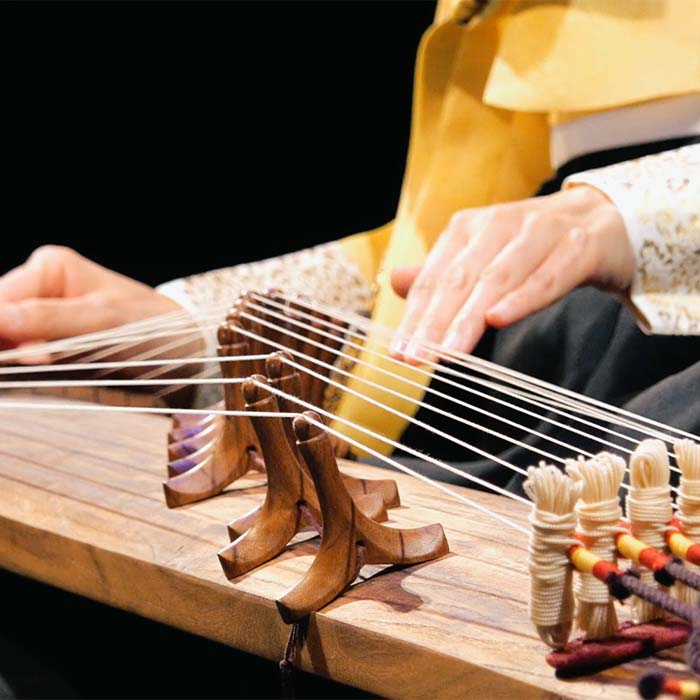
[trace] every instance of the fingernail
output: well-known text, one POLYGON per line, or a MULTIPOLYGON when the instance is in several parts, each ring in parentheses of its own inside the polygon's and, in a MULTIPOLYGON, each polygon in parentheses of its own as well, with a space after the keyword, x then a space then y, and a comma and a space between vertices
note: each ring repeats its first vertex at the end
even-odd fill
POLYGON ((397 356, 401 356, 403 355, 408 344, 407 339, 399 337, 392 341, 389 350, 390 354, 397 356))
POLYGON ((512 305, 507 301, 503 300, 498 303, 487 312, 487 317, 490 321, 494 321, 502 323, 512 316, 512 305))
POLYGON ((426 339, 422 338, 417 338, 410 341, 407 346, 404 353, 405 357, 410 361, 419 362, 432 361, 434 357, 433 353, 425 346, 426 339))
POLYGON ((456 331, 452 331, 447 335, 445 339, 441 345, 442 349, 447 352, 461 352, 463 346, 463 342, 461 337, 456 331))

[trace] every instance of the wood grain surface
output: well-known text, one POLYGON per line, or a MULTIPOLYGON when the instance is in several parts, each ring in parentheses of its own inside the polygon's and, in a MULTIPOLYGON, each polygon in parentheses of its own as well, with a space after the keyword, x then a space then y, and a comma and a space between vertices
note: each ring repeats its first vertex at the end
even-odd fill
MULTIPOLYGON (((0 398, 0 567, 271 659, 280 659, 290 629, 281 620, 273 602, 302 578, 318 547, 318 540, 298 537, 279 557, 231 583, 224 576, 215 553, 228 542, 226 523, 261 503, 264 491, 263 477, 246 478, 217 498, 169 511, 163 501, 162 483, 165 477, 167 417, 136 414, 2 410, 0 398)), ((395 474, 404 505, 389 512, 390 523, 409 528, 440 521, 450 542, 451 554, 432 562, 399 570, 364 566, 359 583, 310 619, 306 642, 297 663, 306 669, 381 696, 401 698, 636 698, 636 675, 661 663, 656 659, 647 659, 585 679, 559 681, 544 660, 546 651, 527 619, 526 538, 412 478, 395 474)), ((497 496, 471 492, 472 497, 519 522, 526 523, 526 508, 497 496)), ((387 471, 349 462, 343 467, 356 477, 387 477, 387 471)), ((676 672, 684 669, 681 649, 666 655, 662 664, 676 672)))

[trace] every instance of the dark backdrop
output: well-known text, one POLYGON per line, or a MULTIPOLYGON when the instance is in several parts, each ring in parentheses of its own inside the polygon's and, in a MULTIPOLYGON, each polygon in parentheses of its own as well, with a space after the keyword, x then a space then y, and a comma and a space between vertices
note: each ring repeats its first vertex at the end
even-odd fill
POLYGON ((101 263, 153 284, 186 274, 272 255, 373 227, 391 219, 396 207, 407 148, 414 58, 420 36, 432 19, 434 2, 331 1, 287 2, 4 4, 0 24, 3 77, 3 207, 1 272, 23 260, 36 246, 49 242, 69 245, 101 263))

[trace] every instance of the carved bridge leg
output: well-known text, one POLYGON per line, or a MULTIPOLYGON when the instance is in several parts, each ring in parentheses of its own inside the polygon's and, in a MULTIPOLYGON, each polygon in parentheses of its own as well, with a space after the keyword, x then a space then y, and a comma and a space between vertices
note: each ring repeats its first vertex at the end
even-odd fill
MULTIPOLYGON (((168 507, 176 507, 195 502, 219 494, 227 486, 260 463, 256 456, 260 454, 260 446, 248 418, 233 416, 221 416, 219 421, 210 421, 208 426, 196 433, 191 442, 176 445, 175 450, 179 452, 195 446, 195 452, 175 459, 168 464, 169 479, 163 486, 168 507), (199 446, 203 431, 211 430, 210 439, 199 446)), ((250 354, 248 343, 239 339, 234 329, 225 324, 219 330, 220 346, 218 350, 220 356, 242 356, 250 354)), ((229 410, 242 410, 243 402, 240 384, 224 384, 224 405, 229 410)), ((222 375, 226 378, 246 378, 250 373, 249 361, 221 362, 222 375)), ((172 454, 173 444, 168 451, 172 454)))
MULTIPOLYGON (((366 497, 379 497, 383 502, 385 508, 392 508, 401 505, 397 485, 394 479, 360 479, 342 473, 343 480, 351 496, 360 503, 366 503, 370 511, 364 510, 374 520, 380 519, 374 515, 375 501, 366 497)), ((294 368, 284 362, 289 355, 283 352, 276 352, 267 358, 265 365, 270 386, 292 396, 299 396, 301 389, 300 375, 294 368)), ((298 448, 292 425, 292 418, 282 416, 281 421, 290 448, 296 460, 307 476, 311 476, 307 466, 298 448)), ((229 523, 228 527, 230 539, 234 540, 254 524, 258 508, 229 523)), ((298 413, 301 407, 295 402, 282 396, 277 396, 277 405, 282 413, 298 413)), ((263 452, 265 456, 265 440, 260 437, 263 452)))
MULTIPOLYGON (((175 476, 197 465, 192 463, 196 459, 195 455, 203 448, 212 447, 216 439, 220 435, 222 420, 211 420, 203 427, 186 429, 185 438, 178 440, 172 440, 173 434, 178 435, 183 429, 171 430, 169 434, 168 455, 168 476, 175 476), (179 461, 189 457, 190 461, 186 464, 179 461)), ((225 404, 221 403, 215 407, 223 409, 225 404)), ((211 414, 211 419, 223 417, 211 414)))
POLYGON ((412 529, 389 528, 371 521, 362 514, 349 494, 340 475, 331 443, 325 431, 308 420, 306 416, 317 422, 321 419, 311 411, 294 419, 294 428, 300 450, 311 472, 318 496, 324 525, 319 552, 303 579, 276 603, 284 621, 291 624, 320 609, 342 593, 354 580, 363 564, 395 564, 410 565, 434 559, 447 553, 449 549, 442 527, 438 524, 412 529))
MULTIPOLYGON (((248 417, 208 415, 195 420, 186 414, 175 416, 169 436, 168 455, 168 481, 163 485, 168 507, 176 507, 202 500, 220 493, 230 484, 251 469, 264 468, 261 446, 248 417)), ((226 378, 244 378, 256 371, 267 371, 272 386, 314 405, 314 399, 321 400, 326 382, 305 372, 299 373, 287 361, 296 361, 326 377, 330 374, 330 369, 314 363, 311 358, 318 358, 330 365, 336 357, 328 347, 340 347, 341 340, 328 341, 327 347, 315 347, 310 340, 323 341, 323 336, 316 332, 309 331, 304 341, 298 327, 290 322, 303 306, 290 303, 284 313, 288 319, 269 328, 253 317, 261 310, 252 307, 250 295, 242 295, 236 302, 218 332, 220 357, 232 356, 257 355, 276 349, 274 343, 287 346, 305 357, 277 352, 267 359, 221 362, 222 375, 226 378), (246 333, 255 333, 260 338, 250 338, 246 333)), ((343 475, 346 487, 354 498, 380 493, 386 507, 391 508, 401 504, 395 481, 390 479, 370 480, 343 475)), ((224 384, 224 408, 241 411, 244 404, 240 385, 224 384)), ((251 513, 229 525, 231 536, 234 540, 254 523, 255 514, 251 513)), ((302 468, 306 468, 297 447, 290 420, 285 418, 283 425, 290 446, 302 468)), ((280 397, 278 401, 283 412, 297 412, 302 408, 291 400, 280 397)), ((343 456, 348 448, 340 439, 332 438, 336 455, 343 456)), ((312 326, 321 329, 321 314, 315 314, 317 319, 312 326)), ((268 302, 262 301, 258 306, 272 308, 268 302)))
MULTIPOLYGON (((297 532, 308 527, 319 530, 321 525, 321 513, 313 482, 297 460, 286 436, 281 417, 256 417, 255 412, 273 412, 279 410, 276 397, 259 384, 267 383, 263 375, 255 375, 242 385, 247 408, 251 413, 250 420, 260 440, 267 468, 268 482, 265 500, 261 507, 245 517, 249 519, 248 529, 233 542, 219 552, 219 558, 227 578, 235 578, 266 562, 280 553, 297 532)), ((369 517, 386 519, 386 512, 382 499, 377 495, 369 494, 359 498, 358 505, 369 517)))
MULTIPOLYGON (((379 493, 382 497, 387 508, 394 508, 400 506, 400 498, 396 481, 392 479, 362 479, 345 474, 341 474, 347 490, 353 497, 370 493, 379 493)), ((272 386, 290 395, 302 397, 298 375, 295 369, 284 361, 292 357, 286 352, 275 352, 266 360, 266 370, 272 386)), ((304 409, 298 404, 283 397, 278 397, 280 408, 283 412, 294 413, 304 409)), ((303 458, 298 450, 291 419, 287 419, 285 430, 291 445, 303 464, 303 458)), ((339 439, 329 435, 330 440, 336 456, 343 456, 343 451, 338 447, 339 439)))
MULTIPOLYGON (((207 415, 189 414, 179 413, 172 416, 173 426, 168 435, 169 443, 177 442, 195 434, 216 420, 217 416, 213 415, 207 415)), ((223 401, 214 406, 214 408, 223 408, 223 401)))

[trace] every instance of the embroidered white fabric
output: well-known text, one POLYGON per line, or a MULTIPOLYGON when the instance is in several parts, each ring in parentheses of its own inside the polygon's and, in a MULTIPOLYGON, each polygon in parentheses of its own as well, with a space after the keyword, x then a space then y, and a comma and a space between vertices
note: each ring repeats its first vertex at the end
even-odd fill
POLYGON ((608 196, 621 213, 637 260, 637 271, 629 292, 630 300, 640 319, 640 325, 646 332, 671 335, 700 335, 700 145, 693 145, 573 175, 565 180, 564 187, 586 184, 596 187, 608 196))
MULTIPOLYGON (((203 313, 215 306, 233 302, 240 293, 246 291, 262 291, 273 288, 290 293, 301 293, 342 310, 365 314, 370 310, 372 301, 372 287, 365 280, 356 265, 344 255, 341 244, 331 243, 257 262, 241 264, 171 281, 158 287, 159 292, 171 298, 192 314, 203 313)), ((201 406, 215 403, 220 397, 216 387, 200 387, 197 395, 196 404, 201 406)), ((216 356, 216 331, 208 327, 203 333, 206 340, 208 357, 216 356)))

